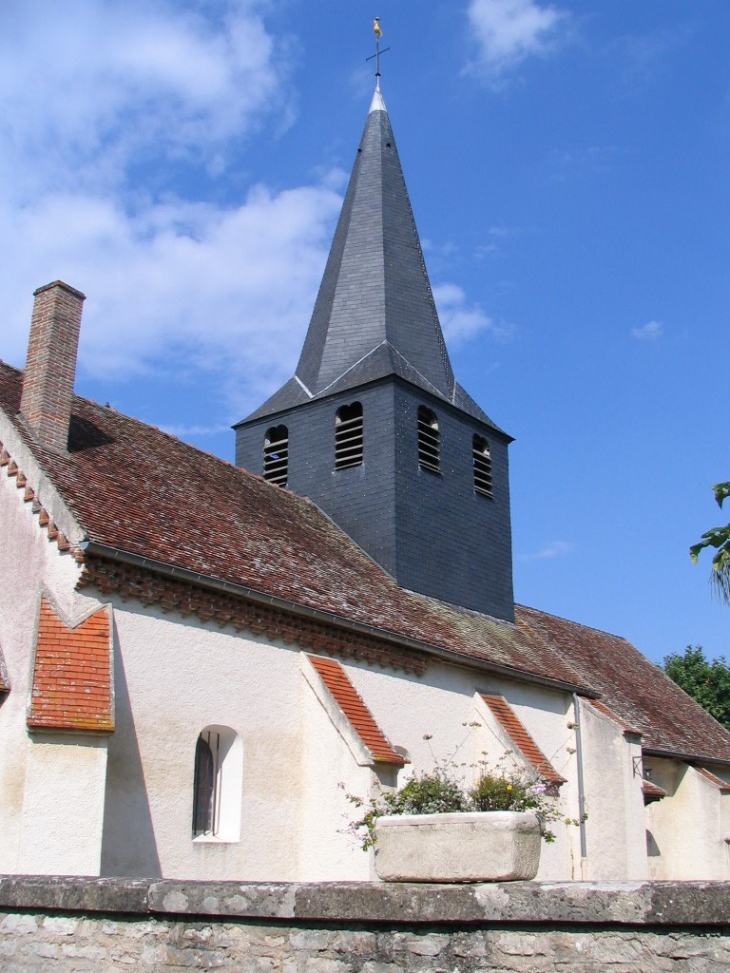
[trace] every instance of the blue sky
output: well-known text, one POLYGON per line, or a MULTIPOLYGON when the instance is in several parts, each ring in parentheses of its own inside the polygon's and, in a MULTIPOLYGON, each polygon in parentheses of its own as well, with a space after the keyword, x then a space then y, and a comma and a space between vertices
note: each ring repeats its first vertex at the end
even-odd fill
POLYGON ((372 92, 372 17, 379 14, 383 28, 382 83, 456 374, 489 415, 513 436, 511 476, 516 596, 521 602, 625 636, 655 660, 697 642, 712 656, 726 653, 730 611, 711 599, 708 560, 693 568, 687 549, 706 528, 728 521, 713 503, 710 484, 730 477, 729 434, 723 403, 729 348, 730 5, 724 0, 642 2, 631 0, 465 0, 418 5, 401 0, 307 4, 297 0, 183 2, 7 0, 0 8, 0 222, 0 278, 4 296, 0 358, 23 366, 34 288, 59 277, 86 293, 76 391, 173 432, 209 452, 233 459, 231 427, 293 373, 372 92))

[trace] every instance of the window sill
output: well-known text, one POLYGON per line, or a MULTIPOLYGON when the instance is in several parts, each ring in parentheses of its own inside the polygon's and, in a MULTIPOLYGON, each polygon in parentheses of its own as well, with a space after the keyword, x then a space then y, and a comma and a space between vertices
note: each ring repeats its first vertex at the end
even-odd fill
POLYGON ((211 844, 215 845, 228 844, 235 844, 240 843, 240 838, 236 838, 208 835, 197 835, 192 838, 192 844, 211 844))

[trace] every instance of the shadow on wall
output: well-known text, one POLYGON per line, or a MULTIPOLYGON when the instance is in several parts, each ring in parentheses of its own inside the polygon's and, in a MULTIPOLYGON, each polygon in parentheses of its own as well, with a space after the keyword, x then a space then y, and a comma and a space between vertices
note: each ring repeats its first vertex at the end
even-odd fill
POLYGON ((114 625, 115 731, 110 740, 107 773, 101 860, 101 876, 130 876, 152 878, 162 877, 139 748, 130 702, 123 660, 119 645, 118 631, 114 625))
POLYGON ((661 856, 661 851, 651 831, 647 829, 646 831, 647 853, 649 857, 657 857, 661 856))

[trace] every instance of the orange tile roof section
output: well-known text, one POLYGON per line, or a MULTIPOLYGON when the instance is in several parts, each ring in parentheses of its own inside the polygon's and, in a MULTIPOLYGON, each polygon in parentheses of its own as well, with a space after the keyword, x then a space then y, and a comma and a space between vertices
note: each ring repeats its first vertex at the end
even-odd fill
POLYGON ((482 693, 481 696, 510 738, 515 746, 545 782, 558 785, 565 783, 565 779, 557 773, 535 742, 504 697, 482 693))
POLYGON ((113 713, 109 609, 101 609, 74 628, 67 627, 44 596, 41 603, 36 648, 30 712, 27 722, 30 728, 99 731, 112 731, 114 727, 113 713))
POLYGON ((695 766, 695 769, 708 780, 719 788, 722 793, 730 793, 730 783, 717 776, 707 769, 702 767, 695 766))
POLYGON ((404 767, 405 760, 393 749, 350 680, 342 665, 335 660, 314 656, 307 656, 310 662, 322 679, 325 686, 339 706, 367 749, 372 753, 375 762, 404 767))
POLYGON ((667 792, 662 788, 650 781, 644 779, 642 782, 642 787, 644 796, 655 800, 663 798, 667 796, 667 792))

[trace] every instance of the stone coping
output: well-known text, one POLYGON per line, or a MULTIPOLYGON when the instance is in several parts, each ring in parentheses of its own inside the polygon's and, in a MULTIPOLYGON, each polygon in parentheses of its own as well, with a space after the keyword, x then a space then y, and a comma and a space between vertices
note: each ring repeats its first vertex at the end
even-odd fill
POLYGON ((730 926, 730 883, 717 882, 563 883, 519 882, 484 884, 442 885, 368 882, 350 883, 255 883, 54 876, 0 876, 0 911, 122 914, 129 916, 179 916, 228 919, 274 920, 292 923, 427 924, 431 925, 522 924, 628 926, 730 926))

